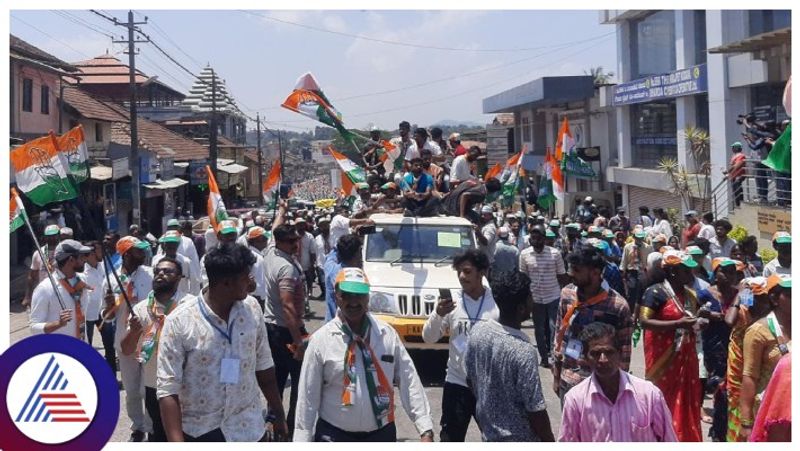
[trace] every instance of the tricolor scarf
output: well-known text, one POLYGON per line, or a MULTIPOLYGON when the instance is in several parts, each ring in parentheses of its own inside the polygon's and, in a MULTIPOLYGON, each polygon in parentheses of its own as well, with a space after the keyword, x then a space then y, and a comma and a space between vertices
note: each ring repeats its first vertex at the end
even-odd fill
POLYGON ((353 395, 356 390, 357 377, 356 358, 356 346, 360 352, 364 364, 367 388, 378 429, 394 422, 394 391, 368 342, 362 337, 369 337, 370 321, 367 319, 365 329, 361 335, 355 335, 343 320, 340 329, 349 339, 344 358, 344 389, 342 395, 342 406, 353 406, 353 395))
MULTIPOLYGON (((108 321, 114 315, 125 300, 125 298, 118 284, 113 291, 117 295, 114 306, 107 311, 104 321, 108 321)), ((134 286, 132 278, 130 277, 122 271, 120 271, 119 278, 120 282, 125 285, 125 291, 129 300, 133 300, 133 292, 134 286)))
POLYGON ((76 277, 79 281, 73 287, 66 278, 61 278, 59 281, 61 285, 73 299, 75 312, 75 321, 76 327, 75 336, 80 339, 82 336, 82 327, 85 322, 85 315, 83 314, 80 300, 84 289, 89 287, 81 279, 76 277))
POLYGON ((156 303, 153 290, 148 294, 147 309, 151 317, 152 321, 150 325, 143 335, 141 339, 136 353, 137 359, 141 364, 146 364, 154 354, 157 349, 161 331, 166 317, 174 310, 177 305, 174 297, 169 300, 169 302, 164 305, 163 309, 156 303))

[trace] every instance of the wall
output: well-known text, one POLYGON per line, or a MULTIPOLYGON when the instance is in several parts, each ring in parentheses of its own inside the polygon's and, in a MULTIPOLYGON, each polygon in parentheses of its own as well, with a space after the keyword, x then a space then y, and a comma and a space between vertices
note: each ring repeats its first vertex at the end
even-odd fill
POLYGON ((15 110, 10 113, 17 118, 12 129, 13 133, 19 135, 26 135, 31 138, 48 133, 50 129, 58 132, 58 91, 57 86, 58 78, 56 74, 17 62, 14 66, 16 70, 12 72, 13 88, 15 97, 13 105, 15 110), (26 112, 22 110, 23 88, 23 82, 25 78, 31 79, 33 83, 32 96, 32 112, 26 112), (50 87, 49 102, 49 114, 41 114, 41 89, 43 85, 50 87))

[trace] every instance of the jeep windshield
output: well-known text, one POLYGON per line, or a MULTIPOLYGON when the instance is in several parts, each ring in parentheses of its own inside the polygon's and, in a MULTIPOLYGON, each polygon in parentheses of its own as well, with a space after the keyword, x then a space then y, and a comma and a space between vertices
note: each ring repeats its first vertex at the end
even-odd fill
POLYGON ((438 263, 449 264, 453 256, 467 249, 475 247, 473 230, 468 226, 392 224, 376 226, 376 233, 367 235, 365 244, 366 256, 365 260, 369 262, 400 263, 418 262, 423 263, 438 263))

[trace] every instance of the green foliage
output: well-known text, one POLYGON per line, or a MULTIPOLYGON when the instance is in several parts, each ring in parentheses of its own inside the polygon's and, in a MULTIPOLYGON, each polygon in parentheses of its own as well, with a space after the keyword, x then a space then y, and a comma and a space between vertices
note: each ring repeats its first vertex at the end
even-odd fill
POLYGON ((759 254, 761 257, 764 263, 765 264, 773 260, 777 257, 777 253, 774 249, 770 248, 763 248, 759 250, 759 254))
POLYGON ((672 227, 673 235, 680 237, 684 228, 684 222, 680 219, 682 219, 681 213, 678 209, 672 208, 667 208, 666 211, 668 218, 668 220, 672 227))
POLYGON ((741 225, 736 225, 733 229, 728 235, 730 238, 734 239, 737 243, 741 243, 746 237, 750 235, 749 231, 741 225))

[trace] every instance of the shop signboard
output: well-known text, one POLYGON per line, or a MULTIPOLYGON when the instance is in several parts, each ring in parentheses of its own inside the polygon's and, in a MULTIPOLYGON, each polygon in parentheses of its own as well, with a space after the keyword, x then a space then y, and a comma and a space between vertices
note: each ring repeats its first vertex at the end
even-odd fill
POLYGON ((112 160, 112 180, 116 181, 129 175, 129 157, 123 157, 116 159, 112 160))
POLYGON ((189 167, 190 185, 202 185, 208 183, 208 176, 205 167, 208 163, 205 159, 200 161, 194 161, 190 162, 189 167))
POLYGON ((649 102, 659 100, 697 94, 707 92, 708 88, 707 71, 705 63, 687 68, 660 75, 655 75, 616 85, 613 89, 613 102, 615 106, 649 102))

